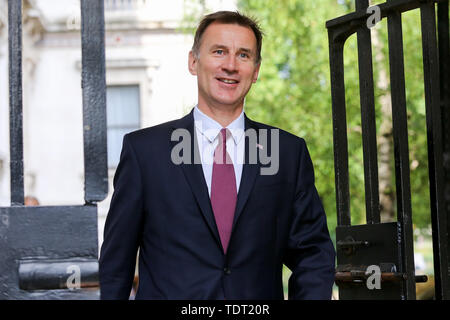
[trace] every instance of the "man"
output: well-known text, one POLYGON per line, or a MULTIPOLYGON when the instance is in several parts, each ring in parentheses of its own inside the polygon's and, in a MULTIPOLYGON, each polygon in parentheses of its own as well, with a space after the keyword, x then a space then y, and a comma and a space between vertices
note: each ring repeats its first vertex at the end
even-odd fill
POLYGON ((334 278, 334 265, 335 253, 326 224, 326 217, 314 184, 313 168, 304 140, 281 130, 249 120, 243 112, 244 99, 252 84, 257 80, 261 59, 261 31, 253 20, 236 12, 223 11, 208 15, 200 22, 189 58, 189 70, 198 79, 198 105, 186 116, 180 119, 127 134, 124 138, 121 157, 114 180, 115 188, 106 222, 100 260, 101 299, 128 299, 134 275, 136 254, 139 247, 139 287, 135 299, 283 299, 282 270, 283 263, 293 271, 289 281, 289 299, 329 299, 334 278))

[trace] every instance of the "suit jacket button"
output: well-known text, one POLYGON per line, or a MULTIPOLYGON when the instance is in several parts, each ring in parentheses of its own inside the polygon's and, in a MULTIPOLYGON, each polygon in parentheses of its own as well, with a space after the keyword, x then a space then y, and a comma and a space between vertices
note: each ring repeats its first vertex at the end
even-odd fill
POLYGON ((231 274, 231 272, 230 268, 226 267, 224 269, 224 273, 227 275, 231 274))

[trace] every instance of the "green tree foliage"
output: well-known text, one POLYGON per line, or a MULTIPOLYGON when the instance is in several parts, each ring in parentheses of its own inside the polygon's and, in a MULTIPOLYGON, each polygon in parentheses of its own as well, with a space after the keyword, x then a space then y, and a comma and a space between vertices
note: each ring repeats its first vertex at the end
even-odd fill
MULTIPOLYGON (((295 0, 240 0, 238 4, 239 10, 256 18, 260 23, 265 35, 262 52, 262 64, 259 79, 250 92, 246 100, 246 113, 255 120, 272 124, 304 138, 307 142, 316 171, 316 185, 324 204, 327 213, 330 232, 334 233, 336 222, 336 213, 331 105, 328 40, 326 21, 354 11, 354 1, 320 0, 313 1, 295 0)), ((405 14, 404 22, 405 62, 410 155, 413 221, 419 228, 429 224, 429 209, 428 178, 423 80, 419 14, 415 11, 405 14)), ((356 35, 352 35, 347 41, 344 49, 349 157, 350 187, 352 224, 365 224, 365 205, 363 160, 356 35)), ((373 59, 376 107, 377 133, 383 116, 380 103, 381 97, 389 93, 389 82, 385 88, 377 84, 380 72, 383 68, 389 78, 387 25, 384 20, 376 26, 381 60, 373 59)), ((394 155, 392 150, 391 162, 392 170, 392 186, 395 196, 395 182, 394 155)))
MULTIPOLYGON (((253 86, 246 100, 246 113, 255 120, 272 124, 302 137, 306 140, 316 170, 316 185, 324 204, 328 217, 330 232, 334 232, 336 221, 336 209, 334 179, 333 144, 328 43, 328 38, 325 21, 346 13, 345 7, 334 1, 326 1, 322 0, 312 1, 287 0, 277 1, 243 0, 239 2, 239 9, 256 18, 260 23, 265 35, 262 52, 262 64, 258 82, 253 86)), ((358 87, 350 86, 348 96, 356 97, 358 87)), ((354 172, 362 172, 360 168, 350 168, 354 172)))
MULTIPOLYGON (((332 116, 329 61, 328 33, 325 25, 326 21, 355 11, 354 0, 317 0, 313 1, 297 0, 238 0, 238 10, 257 19, 265 34, 262 51, 262 63, 259 79, 250 92, 246 100, 246 113, 254 120, 270 124, 302 137, 306 140, 315 168, 317 189, 323 201, 333 239, 336 225, 336 207, 333 146, 332 116)), ((420 22, 420 13, 416 10, 403 14, 403 31, 410 159, 411 167, 411 186, 413 222, 419 228, 426 227, 430 222, 425 111, 420 22)), ((349 160, 351 211, 353 225, 365 223, 365 206, 362 138, 359 89, 359 79, 356 35, 352 35, 345 43, 344 54, 349 160)), ((389 56, 386 18, 372 28, 372 38, 379 45, 372 45, 375 92, 377 134, 380 135, 380 125, 385 115, 381 105, 382 97, 389 94, 389 56), (379 84, 381 70, 386 73, 387 87, 379 84)), ((186 0, 186 31, 193 32, 194 21, 210 11, 202 0, 186 0)), ((390 161, 392 180, 389 190, 380 191, 395 194, 395 179, 394 156, 392 147, 390 161)))

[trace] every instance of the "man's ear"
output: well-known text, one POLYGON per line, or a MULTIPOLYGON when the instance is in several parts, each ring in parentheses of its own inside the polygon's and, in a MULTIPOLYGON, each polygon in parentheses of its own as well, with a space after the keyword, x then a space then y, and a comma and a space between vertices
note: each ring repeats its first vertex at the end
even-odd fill
POLYGON ((195 56, 195 55, 192 50, 189 53, 188 64, 189 72, 193 75, 197 75, 197 63, 198 59, 195 56))
POLYGON ((261 62, 259 62, 254 72, 253 79, 253 83, 257 83, 256 82, 258 78, 260 68, 261 64, 261 62))

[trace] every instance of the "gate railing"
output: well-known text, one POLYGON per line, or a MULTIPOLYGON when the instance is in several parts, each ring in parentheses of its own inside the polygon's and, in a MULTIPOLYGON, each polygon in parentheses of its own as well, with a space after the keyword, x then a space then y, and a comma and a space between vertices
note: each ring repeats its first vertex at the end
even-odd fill
POLYGON ((420 10, 421 18, 424 81, 428 152, 433 249, 434 259, 435 299, 450 299, 449 253, 450 171, 450 133, 449 47, 448 0, 391 0, 377 5, 381 19, 387 18, 389 50, 390 74, 397 202, 397 223, 380 223, 378 173, 371 33, 367 25, 369 0, 356 0, 356 10, 352 13, 326 22, 329 38, 335 172, 336 195, 338 226, 336 231, 338 255, 338 263, 336 279, 342 299, 415 299, 415 283, 426 279, 415 275, 409 161, 402 27, 402 13, 414 9, 420 10), (344 69, 344 43, 353 33, 357 33, 361 117, 367 225, 351 226, 346 111, 344 69), (381 278, 387 282, 384 290, 368 290, 361 285, 361 274, 365 274, 365 267, 373 264, 381 266, 381 278), (437 7, 438 27, 436 31, 436 3, 437 7))
POLYGON ((48 206, 24 207, 23 123, 22 108, 22 0, 8 0, 9 79, 11 203, 11 207, 0 207, 0 288, 0 299, 77 299, 98 298, 98 294, 71 289, 98 286, 98 272, 97 203, 106 197, 108 190, 106 128, 106 91, 105 68, 104 27, 104 0, 81 0, 82 75, 83 129, 84 152, 85 204, 80 206, 48 206))

